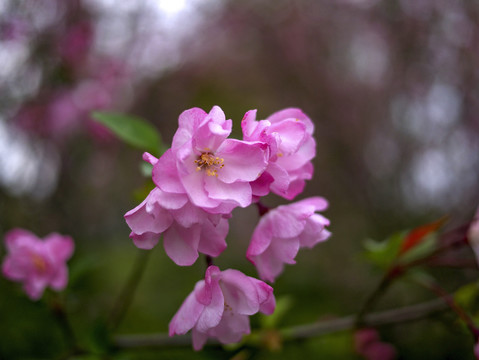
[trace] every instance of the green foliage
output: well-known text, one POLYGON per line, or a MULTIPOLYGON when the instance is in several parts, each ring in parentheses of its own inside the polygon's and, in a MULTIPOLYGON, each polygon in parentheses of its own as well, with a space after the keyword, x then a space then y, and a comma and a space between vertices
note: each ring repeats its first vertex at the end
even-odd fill
POLYGON ((418 259, 425 257, 435 249, 437 244, 437 232, 423 232, 419 238, 416 231, 421 228, 416 228, 409 232, 399 232, 392 235, 385 240, 380 242, 369 239, 364 244, 366 252, 365 255, 367 260, 381 269, 385 270, 391 267, 392 263, 402 264, 406 264, 418 259), (414 236, 415 241, 411 242, 412 236, 414 236))
POLYGON ((401 233, 397 233, 392 235, 384 241, 380 242, 369 239, 365 242, 364 246, 366 251, 365 254, 366 258, 368 261, 382 269, 388 269, 393 262, 397 258, 405 233, 403 232, 401 233))
POLYGON ((161 137, 156 128, 141 118, 130 115, 106 112, 93 112, 92 117, 96 120, 104 125, 108 128, 119 138, 130 145, 144 151, 148 151, 154 155, 159 156, 164 150, 161 137))
POLYGON ((273 314, 269 315, 260 314, 260 322, 262 328, 271 329, 278 327, 281 321, 288 311, 292 308, 293 300, 288 296, 283 296, 278 298, 276 302, 276 306, 275 310, 273 314))

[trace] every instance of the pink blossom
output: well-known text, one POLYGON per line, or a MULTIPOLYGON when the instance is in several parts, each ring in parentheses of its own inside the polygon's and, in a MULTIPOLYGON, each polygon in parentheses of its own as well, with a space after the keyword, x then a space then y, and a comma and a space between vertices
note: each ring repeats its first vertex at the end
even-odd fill
POLYGON ((195 350, 201 350, 208 337, 217 338, 221 343, 226 344, 240 341, 243 335, 250 333, 249 316, 261 311, 266 314, 273 314, 275 307, 275 300, 272 287, 261 281, 245 275, 239 271, 230 269, 221 272, 217 266, 210 266, 206 271, 205 279, 198 282, 193 291, 185 300, 169 324, 169 335, 172 336, 176 334, 181 335, 192 329, 193 346, 195 350))
POLYGON ((261 176, 252 185, 253 193, 256 197, 266 195, 270 191, 289 200, 291 200, 304 190, 305 180, 312 178, 313 168, 311 161, 316 153, 316 144, 313 136, 314 126, 312 122, 300 109, 288 108, 275 113, 265 120, 255 121, 256 115, 256 110, 247 111, 242 121, 243 139, 249 141, 261 141, 268 144, 269 153, 268 166, 261 176))
POLYGON ((479 262, 479 207, 469 227, 467 234, 467 238, 470 245, 476 257, 478 264, 479 262))
POLYGON ((354 343, 355 351, 366 359, 369 360, 392 360, 396 359, 397 355, 395 347, 389 343, 383 342, 380 339, 377 330, 370 328, 365 328, 359 330, 355 332, 354 337, 354 343))
MULTIPOLYGON (((166 253, 177 265, 184 266, 192 265, 198 257, 198 252, 217 257, 226 247, 225 239, 229 229, 228 220, 229 215, 213 214, 207 212, 191 203, 187 195, 183 193, 169 193, 155 187, 142 203, 125 214, 125 219, 132 231, 130 236, 137 247, 144 249, 152 249, 158 242, 161 234, 163 234, 163 243, 166 253)), ((144 159, 154 165, 159 160, 145 152, 144 159)))
POLYGON ((327 200, 320 197, 312 197, 287 205, 280 206, 268 212, 262 217, 253 234, 246 256, 257 268, 260 278, 272 282, 283 270, 285 264, 294 264, 298 250, 303 247, 311 248, 317 244, 329 238, 330 232, 324 228, 329 225, 329 220, 315 212, 325 210, 328 206, 327 200))
POLYGON ((56 233, 49 234, 42 240, 30 232, 22 229, 13 229, 6 234, 5 239, 8 254, 3 263, 2 270, 5 277, 14 281, 23 282, 25 291, 32 300, 37 300, 42 296, 44 289, 48 286, 58 291, 66 287, 68 280, 68 269, 65 262, 72 256, 74 248, 73 240, 68 236, 63 236, 56 233))
POLYGON ((186 193, 193 204, 212 213, 229 213, 233 208, 238 206, 245 207, 251 204, 252 198, 252 192, 250 183, 258 178, 267 166, 266 151, 266 144, 258 141, 243 141, 227 138, 230 134, 232 126, 232 120, 226 120, 224 113, 218 106, 214 106, 208 114, 199 108, 195 108, 184 111, 179 118, 179 127, 173 139, 172 148, 165 152, 153 169, 153 181, 163 191, 173 193, 186 193))

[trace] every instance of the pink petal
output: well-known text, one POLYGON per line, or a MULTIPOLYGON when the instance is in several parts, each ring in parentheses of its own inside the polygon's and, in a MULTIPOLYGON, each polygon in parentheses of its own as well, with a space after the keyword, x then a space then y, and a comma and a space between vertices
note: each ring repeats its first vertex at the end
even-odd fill
POLYGON ((235 313, 226 313, 223 318, 219 325, 215 328, 208 332, 209 335, 217 337, 220 342, 224 344, 228 344, 238 342, 242 339, 243 335, 250 334, 250 329, 249 316, 235 313))
POLYGON ((192 334, 192 341, 194 350, 198 351, 202 349, 207 340, 208 336, 207 334, 197 331, 199 330, 193 329, 192 334))
POLYGON ((131 231, 130 236, 130 237, 133 241, 134 245, 140 249, 149 250, 153 248, 158 243, 160 236, 159 234, 150 232, 146 232, 141 234, 137 234, 131 231))
POLYGON ((229 135, 231 133, 232 125, 232 120, 226 120, 225 115, 221 108, 217 106, 214 106, 206 117, 203 118, 201 122, 195 130, 192 136, 192 144, 194 148, 200 152, 214 152, 229 135))
POLYGON ((198 251, 204 254, 209 255, 215 257, 219 256, 226 248, 227 245, 225 239, 229 229, 228 221, 225 219, 221 219, 219 223, 215 227, 210 221, 206 221, 202 224, 201 229, 200 241, 198 247, 198 251))
POLYGON ((220 285, 222 289, 225 300, 225 304, 231 308, 236 313, 246 315, 252 315, 259 311, 260 304, 257 291, 254 283, 250 279, 250 278, 239 271, 231 269, 229 269, 222 272, 221 277, 220 285))
POLYGON ((288 119, 277 123, 273 123, 267 132, 274 133, 278 133, 280 137, 279 154, 277 154, 279 157, 288 155, 296 152, 304 141, 306 134, 306 129, 304 124, 293 119, 288 119))
POLYGON ((325 226, 329 225, 329 220, 318 214, 313 214, 306 222, 304 232, 299 236, 301 246, 311 248, 319 242, 325 241, 330 236, 330 232, 324 229, 325 226))
POLYGON ((255 121, 256 117, 257 110, 256 109, 254 110, 250 110, 246 112, 242 120, 241 125, 244 139, 247 140, 259 140, 257 139, 251 139, 251 137, 255 131, 259 123, 255 121))
POLYGON ((205 179, 214 177, 212 176, 207 176, 205 171, 196 171, 194 167, 194 163, 191 159, 191 168, 189 172, 185 169, 185 173, 182 175, 181 180, 185 190, 193 204, 199 207, 206 208, 213 208, 219 205, 219 202, 211 198, 205 188, 205 179))
MULTIPOLYGON (((288 206, 282 206, 278 208, 269 212, 265 215, 271 224, 271 232, 274 237, 291 238, 298 236, 304 229, 305 224, 302 218, 307 218, 302 212, 294 212, 289 209, 288 210, 288 206)), ((312 212, 307 215, 312 215, 312 212)))
POLYGON ((299 148, 297 152, 287 155, 289 156, 278 157, 276 163, 284 169, 289 172, 303 167, 306 163, 310 161, 315 157, 316 153, 316 143, 313 137, 307 137, 305 141, 299 148))
POLYGON ((125 220, 132 231, 139 235, 148 232, 159 234, 165 231, 170 226, 173 221, 172 217, 167 210, 163 209, 157 202, 157 195, 162 192, 159 188, 154 188, 142 203, 133 209, 127 212, 124 216, 125 220))
POLYGON ((196 299, 195 294, 196 288, 201 285, 205 281, 201 281, 196 284, 195 289, 193 292, 189 294, 182 304, 180 308, 169 323, 169 336, 172 336, 176 334, 180 335, 184 334, 194 327, 204 308, 204 305, 200 304, 196 299))
POLYGON ((19 247, 25 244, 28 246, 37 240, 39 240, 37 236, 29 231, 20 228, 16 228, 9 231, 5 234, 5 240, 6 246, 9 252, 13 252, 19 247))
POLYGON ((46 289, 47 283, 46 278, 41 276, 35 275, 28 277, 28 279, 24 285, 24 289, 27 294, 32 300, 36 300, 40 299, 43 294, 45 287, 46 289))
POLYGON ((314 125, 307 115, 304 114, 300 109, 296 108, 286 108, 275 113, 271 115, 266 119, 272 123, 276 123, 286 119, 292 119, 296 120, 297 119, 304 123, 306 127, 308 133, 311 134, 314 132, 314 125))
POLYGON ((186 110, 180 114, 179 119, 179 127, 173 138, 172 145, 173 150, 182 146, 187 142, 191 140, 192 135, 197 128, 203 120, 207 115, 205 111, 199 108, 194 108, 186 110))
POLYGON ((249 183, 243 182, 237 182, 228 184, 218 180, 218 178, 211 176, 204 177, 205 189, 212 200, 221 201, 230 201, 235 203, 241 207, 246 207, 251 204, 252 194, 251 187, 249 183))
POLYGON ((58 291, 63 290, 66 286, 68 282, 68 269, 63 263, 57 270, 53 278, 50 282, 50 286, 54 289, 58 291))
POLYGON ((198 251, 197 251, 199 240, 200 231, 201 229, 199 225, 188 228, 184 228, 178 225, 174 224, 164 233, 163 240, 164 248, 168 256, 179 266, 189 266, 193 264, 198 257, 198 251))
POLYGON ((222 182, 231 183, 238 181, 242 181, 249 182, 257 179, 265 169, 267 165, 266 154, 267 144, 260 142, 245 142, 233 139, 226 139, 217 151, 216 156, 224 159, 224 167, 218 171, 218 177, 222 182))
POLYGON ((160 157, 157 163, 153 166, 152 175, 153 182, 161 189, 166 192, 179 193, 184 193, 184 189, 179 178, 176 163, 176 159, 170 148, 160 157))
POLYGON ((158 161, 159 159, 147 152, 144 152, 142 156, 142 159, 147 162, 151 164, 151 165, 155 165, 158 161))
POLYGON ((247 250, 247 258, 254 263, 253 257, 258 255, 264 252, 268 248, 271 243, 272 238, 271 229, 271 224, 265 214, 261 219, 254 231, 252 237, 250 244, 247 250))
POLYGON ((215 280, 211 282, 211 301, 208 306, 205 307, 198 320, 196 325, 196 329, 201 332, 206 332, 210 329, 218 325, 223 315, 224 307, 224 299, 223 294, 220 287, 218 283, 218 279, 212 279, 215 280))
POLYGON ((55 259, 56 262, 63 262, 70 258, 73 253, 74 249, 74 243, 72 238, 68 236, 63 236, 57 233, 53 233, 44 238, 45 246, 46 250, 49 255, 50 259, 55 259))

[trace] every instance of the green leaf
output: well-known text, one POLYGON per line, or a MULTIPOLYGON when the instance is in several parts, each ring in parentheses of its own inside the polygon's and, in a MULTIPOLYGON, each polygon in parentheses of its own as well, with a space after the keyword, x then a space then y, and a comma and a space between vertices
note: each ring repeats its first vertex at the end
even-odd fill
POLYGON ((368 261, 382 269, 388 269, 397 257, 400 248, 404 237, 404 233, 400 232, 392 235, 384 241, 380 242, 369 239, 363 244, 366 250, 365 255, 368 261))
POLYGON ((96 120, 104 125, 108 128, 119 138, 130 145, 158 156, 164 151, 160 135, 154 126, 139 117, 119 113, 103 112, 93 112, 92 117, 96 120))
POLYGON ((270 315, 261 314, 260 321, 262 328, 271 329, 277 327, 283 318, 286 314, 291 308, 293 304, 291 297, 287 296, 282 296, 276 300, 276 305, 274 313, 270 315))
POLYGON ((456 290, 454 294, 454 297, 457 303, 468 310, 473 310, 476 303, 478 299, 479 291, 479 285, 476 281, 465 285, 456 290))

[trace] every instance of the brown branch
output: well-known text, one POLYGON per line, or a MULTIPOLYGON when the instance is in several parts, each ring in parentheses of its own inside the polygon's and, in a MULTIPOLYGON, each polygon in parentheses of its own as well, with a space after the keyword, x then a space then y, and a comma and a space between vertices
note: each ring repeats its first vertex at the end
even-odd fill
MULTIPOLYGON (((418 320, 449 308, 442 299, 436 299, 431 301, 405 307, 380 312, 372 313, 364 316, 363 323, 366 326, 376 326, 418 320)), ((310 324, 291 327, 279 330, 282 336, 284 341, 290 341, 324 335, 352 329, 354 328, 356 316, 352 315, 346 317, 325 321, 321 321, 310 324)), ((166 334, 154 334, 118 335, 114 337, 114 344, 121 349, 150 348, 183 347, 191 347, 191 336, 189 335, 170 337, 166 334)), ((209 340, 207 345, 218 345, 218 342, 209 340)))

